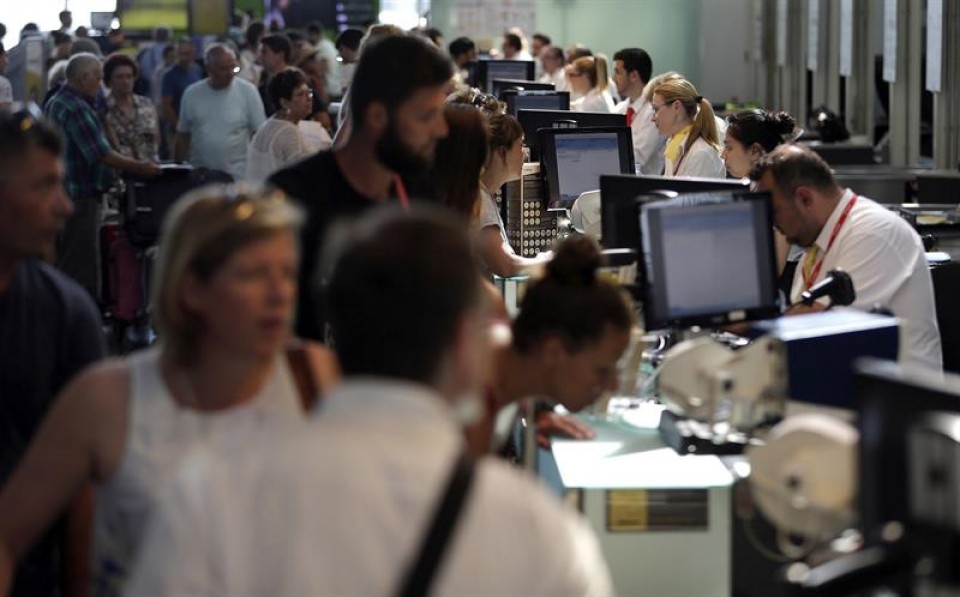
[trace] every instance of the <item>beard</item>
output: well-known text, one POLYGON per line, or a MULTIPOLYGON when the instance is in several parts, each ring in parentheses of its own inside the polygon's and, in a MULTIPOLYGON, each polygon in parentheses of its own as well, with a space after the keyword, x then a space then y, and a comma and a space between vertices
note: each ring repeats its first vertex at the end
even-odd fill
POLYGON ((403 142, 396 130, 395 126, 392 121, 388 126, 383 136, 378 142, 376 148, 376 156, 383 165, 404 177, 416 177, 424 175, 429 169, 432 164, 432 159, 420 155, 403 142))

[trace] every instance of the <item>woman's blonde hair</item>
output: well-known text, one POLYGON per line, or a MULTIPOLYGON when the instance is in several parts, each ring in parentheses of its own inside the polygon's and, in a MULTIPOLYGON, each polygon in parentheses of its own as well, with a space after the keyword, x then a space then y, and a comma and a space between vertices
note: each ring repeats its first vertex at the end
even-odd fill
POLYGON ((603 54, 595 54, 597 55, 581 57, 572 62, 572 66, 575 71, 586 75, 592 87, 601 93, 607 89, 609 82, 608 68, 606 56, 603 54))
POLYGON ((151 311, 154 324, 164 348, 165 357, 179 364, 190 364, 197 359, 196 350, 203 323, 197 315, 186 310, 180 299, 181 288, 186 275, 193 275, 202 284, 207 283, 232 255, 243 247, 285 231, 297 232, 304 221, 302 210, 290 202, 282 192, 249 185, 209 185, 188 193, 176 203, 166 216, 162 227, 157 264, 152 281, 151 311))
POLYGON ((664 104, 670 104, 679 101, 687 115, 693 122, 692 129, 685 143, 684 151, 688 151, 693 144, 698 138, 702 138, 715 147, 719 149, 719 136, 714 113, 711 104, 707 99, 700 96, 692 83, 677 74, 676 76, 664 77, 653 89, 653 94, 657 94, 662 97, 664 104))

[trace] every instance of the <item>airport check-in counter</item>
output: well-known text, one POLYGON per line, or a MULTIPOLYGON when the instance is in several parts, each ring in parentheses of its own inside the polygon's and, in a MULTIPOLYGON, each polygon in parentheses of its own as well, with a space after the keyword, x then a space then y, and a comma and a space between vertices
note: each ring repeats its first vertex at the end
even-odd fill
POLYGON ((622 419, 586 418, 596 432, 595 440, 583 441, 554 438, 552 452, 567 499, 575 503, 596 533, 611 571, 615 592, 620 595, 686 595, 702 597, 725 597, 731 595, 732 577, 732 491, 734 477, 718 456, 680 456, 662 441, 658 429, 661 407, 652 404, 624 411, 622 419))

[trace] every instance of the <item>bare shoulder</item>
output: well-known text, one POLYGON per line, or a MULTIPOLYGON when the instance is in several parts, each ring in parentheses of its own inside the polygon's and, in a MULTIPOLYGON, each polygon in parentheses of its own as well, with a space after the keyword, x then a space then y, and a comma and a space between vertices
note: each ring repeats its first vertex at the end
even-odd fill
POLYGON ((72 400, 81 401, 91 406, 105 407, 112 404, 117 405, 126 399, 129 393, 130 377, 128 364, 122 359, 112 358, 94 364, 84 369, 69 382, 63 393, 65 397, 70 396, 72 400))

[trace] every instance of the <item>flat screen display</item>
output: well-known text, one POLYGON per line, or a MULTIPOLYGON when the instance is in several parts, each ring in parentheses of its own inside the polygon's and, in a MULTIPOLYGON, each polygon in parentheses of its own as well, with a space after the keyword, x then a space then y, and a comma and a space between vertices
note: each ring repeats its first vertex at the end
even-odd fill
POLYGON ((599 189, 601 175, 626 173, 632 171, 632 140, 630 129, 623 127, 555 129, 541 131, 542 163, 545 170, 550 207, 569 207, 584 192, 599 189))
POLYGON ((641 208, 639 227, 643 255, 644 313, 647 329, 671 327, 713 326, 775 316, 779 311, 770 205, 767 193, 722 194, 714 193, 695 196, 680 196, 673 200, 644 204, 641 208))

